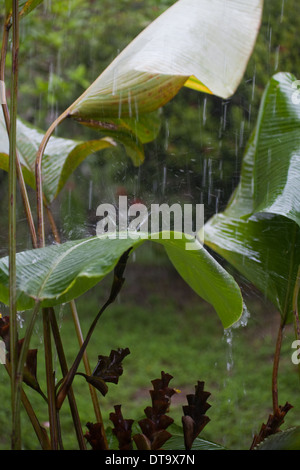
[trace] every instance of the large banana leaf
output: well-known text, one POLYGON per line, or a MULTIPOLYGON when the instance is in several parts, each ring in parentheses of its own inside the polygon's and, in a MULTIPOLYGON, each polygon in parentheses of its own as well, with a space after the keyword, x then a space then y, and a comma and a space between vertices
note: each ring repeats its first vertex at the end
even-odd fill
POLYGON ((83 122, 97 121, 107 117, 118 118, 136 117, 154 110, 166 104, 184 85, 192 88, 226 98, 234 93, 243 75, 255 42, 261 19, 263 0, 183 0, 179 0, 138 35, 82 95, 69 107, 69 115, 83 122))
POLYGON ((252 282, 265 296, 271 300, 281 313, 283 319, 287 322, 292 321, 293 317, 292 304, 294 287, 296 282, 298 268, 300 261, 300 229, 295 223, 285 218, 271 214, 257 214, 245 219, 237 217, 226 211, 215 216, 205 225, 205 242, 209 246, 237 269, 244 277, 252 282))
POLYGON ((244 157, 240 183, 224 213, 216 215, 205 224, 205 243, 221 255, 268 297, 278 308, 285 322, 293 321, 292 311, 293 293, 300 261, 299 203, 299 196, 296 181, 300 181, 300 167, 299 163, 300 147, 299 131, 300 121, 300 114, 292 102, 289 87, 293 79, 290 74, 277 74, 271 80, 266 90, 261 106, 257 126, 250 140, 244 157))
MULTIPOLYGON (((149 240, 140 238, 134 240, 129 237, 112 239, 94 237, 84 240, 72 241, 59 245, 54 245, 39 249, 22 252, 17 255, 17 275, 18 309, 24 310, 32 307, 36 299, 40 300, 43 306, 52 306, 69 301, 79 296, 95 285, 114 268, 121 255, 131 247, 136 248, 149 240)), ((164 246, 169 258, 181 276, 198 295, 213 305, 225 328, 229 327, 239 319, 243 310, 243 302, 239 288, 234 280, 199 243, 199 249, 193 250, 186 250, 186 243, 191 241, 191 237, 185 236, 181 239, 174 237, 170 234, 170 239, 160 237, 152 241, 164 246)), ((7 305, 9 301, 9 282, 8 257, 0 259, 0 300, 7 305)))

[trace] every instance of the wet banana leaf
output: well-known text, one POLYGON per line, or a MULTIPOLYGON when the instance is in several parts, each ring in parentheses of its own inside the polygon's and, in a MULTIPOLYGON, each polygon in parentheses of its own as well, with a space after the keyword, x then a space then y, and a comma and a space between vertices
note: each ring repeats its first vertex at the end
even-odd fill
POLYGON ((298 268, 300 261, 300 229, 295 223, 283 217, 270 214, 257 214, 246 219, 231 217, 228 212, 214 216, 205 226, 205 243, 237 269, 240 273, 261 291, 279 310, 283 319, 287 322, 291 322, 293 318, 292 300, 294 287, 296 282, 298 268))
MULTIPOLYGON (((55 137, 51 137, 43 161, 43 188, 45 196, 48 202, 52 202, 64 186, 68 178, 77 167, 86 157, 95 152, 103 149, 117 145, 115 141, 108 137, 84 142, 75 140, 55 137)), ((35 161, 38 148, 43 136, 43 132, 18 119, 17 126, 17 147, 24 178, 26 183, 33 188, 35 188, 35 161)), ((2 110, 0 110, 0 168, 6 171, 9 169, 9 142, 3 117, 2 110)))
POLYGON ((78 122, 88 127, 94 128, 99 131, 105 134, 105 136, 112 137, 117 142, 124 146, 126 153, 131 159, 134 165, 138 166, 143 162, 145 157, 144 150, 144 144, 153 141, 158 135, 161 125, 161 120, 158 112, 154 112, 139 116, 138 120, 135 118, 121 119, 106 119, 102 121, 98 120, 83 118, 78 118, 78 122))
POLYGON ((292 309, 293 293, 300 261, 299 195, 296 182, 300 177, 299 157, 300 153, 299 127, 300 123, 300 112, 292 105, 291 94, 293 77, 289 74, 277 74, 271 79, 263 98, 256 128, 250 140, 244 157, 240 183, 232 197, 226 210, 210 219, 205 226, 205 243, 230 263, 268 297, 279 310, 284 321, 289 322, 293 319, 292 309))
MULTIPOLYGON (((87 239, 67 242, 63 244, 49 246, 45 248, 25 251, 17 254, 17 275, 18 309, 25 310, 33 306, 35 299, 39 299, 43 306, 52 306, 66 302, 78 297, 95 285, 105 276, 113 270, 122 254, 130 248, 136 249, 143 243, 150 243, 146 238, 119 238, 114 239, 93 237, 87 239)), ((234 280, 199 243, 199 249, 187 250, 186 243, 190 243, 194 239, 184 234, 182 239, 176 237, 181 234, 169 233, 169 239, 165 238, 166 232, 162 232, 158 238, 151 241, 163 245, 171 262, 188 285, 201 297, 214 307, 225 328, 229 327, 239 319, 243 310, 243 301, 239 287, 234 280)), ((9 301, 9 282, 8 257, 0 259, 0 300, 7 305, 9 301)))
POLYGON ((295 92, 293 85, 297 78, 287 73, 279 73, 272 77, 264 93, 257 122, 256 130, 253 136, 252 178, 248 180, 252 190, 248 191, 252 199, 252 212, 266 212, 278 214, 293 220, 300 226, 300 194, 299 190, 300 172, 300 106, 294 98, 295 92))
POLYGON ((226 0, 179 0, 139 34, 95 81, 69 108, 69 116, 83 121, 91 119, 95 121, 107 118, 138 118, 143 114, 153 111, 161 107, 174 97, 181 88, 185 86, 204 92, 227 98, 234 93, 242 78, 255 42, 261 19, 263 0, 226 0))
MULTIPOLYGON (((44 1, 42 0, 20 0, 19 5, 19 13, 21 18, 27 15, 28 14, 39 5, 44 1)), ((10 15, 12 11, 12 0, 5 0, 6 13, 6 17, 10 15)))

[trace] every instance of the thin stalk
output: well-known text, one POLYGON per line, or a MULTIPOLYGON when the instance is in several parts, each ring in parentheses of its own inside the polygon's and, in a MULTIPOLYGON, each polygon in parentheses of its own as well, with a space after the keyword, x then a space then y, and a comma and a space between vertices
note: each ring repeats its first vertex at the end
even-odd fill
MULTIPOLYGON (((58 355, 63 376, 67 375, 68 369, 67 362, 65 356, 62 342, 59 330, 56 319, 55 313, 53 308, 49 308, 50 321, 58 355)), ((83 434, 79 415, 74 394, 71 387, 68 394, 68 398, 74 425, 76 434, 80 450, 86 450, 86 445, 83 434)))
MULTIPOLYGON (((16 166, 17 176, 19 184, 24 208, 30 232, 32 243, 34 248, 38 247, 37 246, 37 239, 35 227, 27 191, 23 175, 19 157, 17 149, 16 150, 16 166)), ((11 27, 11 23, 5 23, 3 31, 0 65, 0 78, 2 87, 4 87, 5 79, 5 67, 7 51, 9 32, 11 27)), ((6 102, 5 95, 5 91, 3 88, 3 101, 1 105, 3 111, 4 119, 8 135, 9 137, 10 131, 10 118, 8 106, 6 102)))
POLYGON ((277 414, 279 410, 278 397, 278 374, 280 358, 281 349, 283 336, 283 332, 285 327, 285 323, 281 322, 279 327, 278 332, 275 351, 273 363, 272 384, 272 394, 273 410, 273 414, 275 415, 277 414))
MULTIPOLYGON (((82 347, 84 340, 81 327, 76 305, 75 301, 73 299, 69 304, 72 315, 74 325, 78 341, 80 347, 82 347)), ((98 398, 97 393, 94 387, 89 384, 89 389, 97 422, 100 423, 104 431, 104 426, 98 398)), ((46 204, 46 200, 44 202, 51 227, 56 243, 61 243, 60 236, 52 213, 50 207, 46 204)), ((91 369, 87 353, 88 352, 84 351, 83 358, 83 362, 86 374, 91 376, 91 369)), ((103 431, 103 437, 105 444, 108 450, 108 444, 106 436, 103 431)))
MULTIPOLYGON (((101 425, 103 441, 106 449, 109 449, 109 447, 105 431, 102 415, 96 390, 92 385, 88 384, 95 415, 97 422, 101 425)), ((80 324, 76 306, 75 302, 74 300, 70 302, 70 307, 75 328, 80 348, 83 346, 84 340, 80 324)), ((86 373, 89 377, 92 373, 86 350, 84 350, 83 357, 83 362, 86 373)))
POLYGON ((18 87, 18 66, 19 34, 18 0, 13 0, 12 6, 13 18, 12 77, 11 100, 11 114, 9 140, 9 281, 10 337, 11 384, 12 414, 12 450, 19 450, 21 447, 21 434, 20 413, 16 413, 15 400, 16 402, 16 374, 18 355, 17 324, 16 285, 16 133, 17 111, 18 87))
POLYGON ((42 183, 42 161, 46 146, 52 134, 58 125, 67 117, 69 112, 69 107, 53 122, 45 134, 39 148, 35 164, 36 189, 37 203, 37 215, 38 237, 38 247, 44 247, 45 245, 44 215, 43 206, 44 206, 43 201, 44 201, 42 183))
MULTIPOLYGON (((300 266, 299 264, 296 281, 293 294, 293 303, 292 303, 294 318, 294 328, 296 340, 300 341, 300 331, 299 310, 298 306, 299 300, 300 280, 300 266)), ((300 362, 298 365, 298 372, 300 378, 300 362)))
POLYGON ((56 243, 60 244, 61 242, 59 234, 54 218, 51 210, 44 197, 44 204, 46 209, 47 215, 55 241, 56 243))
POLYGON ((49 438, 45 429, 46 428, 43 428, 39 422, 37 417, 29 401, 27 396, 24 391, 23 389, 21 392, 21 397, 22 403, 25 409, 33 427, 41 446, 43 450, 50 450, 51 447, 50 444, 49 438))
POLYGON ((60 409, 65 399, 69 389, 72 384, 74 378, 87 346, 93 333, 99 319, 108 306, 114 302, 122 287, 124 282, 123 274, 127 263, 128 258, 131 248, 120 257, 120 258, 114 270, 114 276, 110 294, 108 299, 99 311, 91 325, 89 329, 86 337, 74 361, 57 394, 56 405, 58 410, 60 409))
POLYGON ((111 303, 110 298, 100 310, 94 320, 89 330, 80 350, 73 363, 58 392, 56 401, 56 405, 58 409, 60 409, 70 388, 84 353, 89 342, 93 332, 99 319, 102 314, 111 303))
MULTIPOLYGON (((82 332, 78 315, 75 301, 74 300, 70 302, 70 307, 74 324, 79 345, 81 348, 84 342, 84 338, 82 332)), ((103 420, 96 391, 94 387, 89 384, 89 387, 92 401, 97 422, 103 424, 103 420)), ((92 373, 88 357, 86 351, 84 351, 83 358, 83 362, 86 374, 91 375, 92 373)))
POLYGON ((59 438, 60 434, 59 429, 59 425, 57 411, 55 404, 55 387, 53 365, 52 354, 50 325, 48 309, 43 308, 43 326, 45 354, 46 377, 47 383, 48 406, 50 430, 51 450, 59 450, 59 438))
POLYGON ((25 334, 21 350, 19 355, 15 377, 16 388, 15 393, 13 405, 13 415, 20 415, 20 400, 22 387, 23 377, 23 373, 27 355, 32 334, 34 326, 40 308, 40 304, 38 301, 35 306, 29 323, 25 334))
MULTIPOLYGON (((29 418, 38 439, 43 450, 50 450, 50 442, 46 430, 41 426, 28 398, 26 394, 22 388, 21 393, 21 400, 25 410, 29 418)), ((7 360, 5 367, 10 377, 11 375, 11 367, 9 362, 7 360)))
POLYGON ((293 307, 294 319, 295 333, 296 339, 300 340, 300 325, 299 318, 298 301, 300 286, 300 267, 299 265, 298 269, 296 281, 294 290, 293 295, 293 304, 292 302, 293 307))

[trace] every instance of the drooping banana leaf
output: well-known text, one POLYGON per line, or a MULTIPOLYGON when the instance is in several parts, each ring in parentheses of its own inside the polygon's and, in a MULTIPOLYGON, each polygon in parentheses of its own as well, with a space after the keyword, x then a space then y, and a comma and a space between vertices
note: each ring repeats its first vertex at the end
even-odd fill
MULTIPOLYGON (((20 0, 19 5, 19 9, 20 19, 28 14, 39 5, 41 4, 43 0, 20 0)), ((12 7, 12 0, 5 0, 6 14, 7 17, 10 13, 11 15, 12 7)))
POLYGON ((94 124, 106 118, 138 118, 143 114, 153 111, 166 104, 184 86, 226 98, 234 93, 241 80, 254 45, 261 20, 263 0, 213 0, 179 0, 138 35, 94 82, 69 108, 69 116, 79 120, 83 123, 93 120, 94 124))
MULTIPOLYGON (((66 302, 78 297, 95 285, 114 268, 121 255, 131 247, 135 249, 143 243, 150 241, 143 238, 130 239, 130 237, 113 239, 93 237, 88 239, 67 242, 60 245, 54 245, 39 249, 25 251, 17 254, 17 277, 18 309, 24 310, 32 307, 36 299, 40 300, 43 306, 52 306, 66 302)), ((239 287, 234 280, 199 243, 199 249, 193 250, 186 250, 186 243, 191 241, 190 235, 178 240, 171 232, 170 239, 160 237, 151 241, 163 245, 169 258, 181 276, 198 295, 208 302, 213 305, 225 328, 229 327, 239 319, 243 310, 243 301, 239 287)), ((9 301, 9 284, 8 257, 0 259, 0 301, 7 305, 9 301)))
POLYGON ((300 149, 300 112, 292 102, 290 89, 293 78, 290 74, 277 74, 271 80, 266 89, 261 105, 256 128, 250 140, 244 157, 240 182, 225 211, 212 217, 205 225, 205 243, 222 256, 269 298, 279 310, 285 323, 293 320, 293 294, 300 262, 299 193, 296 182, 300 180, 300 167, 299 163, 300 149))
MULTIPOLYGON (((111 138, 104 138, 85 142, 62 138, 52 137, 49 142, 43 162, 43 188, 46 199, 49 203, 54 199, 62 188, 73 171, 87 156, 94 152, 117 145, 111 138)), ((43 136, 43 132, 18 119, 17 124, 17 147, 24 178, 26 183, 33 188, 35 188, 35 161, 38 148, 43 136)), ((0 168, 6 171, 9 169, 9 142, 4 121, 2 110, 0 110, 0 168)))
MULTIPOLYGON (((115 119, 103 123, 102 127, 98 125, 105 137, 86 141, 78 141, 71 139, 51 137, 46 149, 42 164, 43 182, 43 189, 46 199, 50 203, 56 198, 70 176, 80 163, 91 154, 100 150, 120 144, 124 146, 126 152, 136 166, 144 161, 144 149, 143 144, 155 139, 160 129, 161 122, 157 112, 142 116, 140 121, 115 119)), ((30 187, 35 188, 35 161, 38 148, 45 133, 22 120, 18 119, 17 126, 17 144, 19 156, 25 181, 30 187)), ((9 166, 9 143, 2 111, 0 108, 0 168, 8 172, 9 166)))

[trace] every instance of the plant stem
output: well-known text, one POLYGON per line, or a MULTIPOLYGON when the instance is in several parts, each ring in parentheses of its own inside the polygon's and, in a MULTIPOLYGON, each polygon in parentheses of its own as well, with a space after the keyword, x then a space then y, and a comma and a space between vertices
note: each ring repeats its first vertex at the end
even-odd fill
POLYGON ((278 401, 278 375, 280 356, 284 327, 285 329, 285 324, 281 321, 280 326, 278 332, 275 351, 273 364, 272 383, 272 392, 273 410, 273 414, 276 415, 277 414, 279 410, 278 401))
POLYGON ((102 314, 111 303, 110 298, 103 306, 98 313, 93 322, 89 330, 80 350, 73 363, 58 392, 57 396, 56 405, 58 409, 60 409, 64 401, 70 387, 72 383, 87 346, 89 342, 93 332, 99 319, 102 314))
MULTIPOLYGON (((19 157, 17 149, 16 150, 16 166, 17 176, 19 184, 24 208, 30 232, 32 243, 34 248, 38 247, 37 246, 37 238, 33 218, 26 187, 23 175, 19 157)), ((1 54, 0 67, 0 79, 2 83, 2 87, 4 87, 5 79, 5 67, 7 51, 9 32, 11 24, 6 22, 4 26, 2 42, 1 54)), ((10 117, 7 103, 5 97, 5 91, 3 88, 3 101, 1 105, 2 107, 5 123, 8 135, 9 137, 10 131, 10 117)))
MULTIPOLYGON (((300 341, 300 330, 299 311, 298 304, 299 300, 300 280, 300 266, 299 264, 296 281, 293 294, 293 301, 292 305, 294 317, 294 326, 295 336, 296 340, 300 341)), ((298 372, 300 378, 300 362, 298 365, 298 372)))
MULTIPOLYGON (((55 313, 53 308, 49 308, 50 321, 54 338, 59 359, 63 376, 67 375, 68 371, 68 367, 63 348, 63 346, 56 319, 55 313)), ((78 442, 80 450, 86 450, 86 446, 82 430, 82 428, 78 411, 74 394, 71 387, 68 394, 69 403, 74 424, 78 442)))
POLYGON ((39 148, 35 164, 36 189, 37 203, 37 215, 38 237, 38 247, 45 247, 44 219, 43 204, 44 199, 42 185, 42 161, 45 149, 48 142, 52 134, 56 128, 68 115, 69 109, 67 109, 53 122, 49 128, 44 136, 39 148))
POLYGON ((10 320, 10 351, 11 373, 11 388, 12 410, 12 450, 19 450, 21 447, 21 433, 20 414, 15 412, 16 410, 15 404, 16 398, 16 374, 18 355, 17 326, 16 283, 16 132, 17 110, 18 88, 18 65, 19 33, 18 0, 13 0, 12 6, 13 18, 12 78, 11 99, 11 116, 9 138, 9 298, 10 320))
POLYGON ((298 305, 298 301, 300 286, 300 267, 299 265, 298 269, 296 281, 293 296, 293 309, 294 317, 295 333, 296 339, 300 340, 300 327, 299 316, 298 305))
POLYGON ((81 360, 95 328, 100 317, 107 307, 114 302, 122 287, 125 280, 123 276, 131 248, 121 256, 114 270, 114 276, 110 294, 108 299, 99 311, 88 331, 87 335, 77 356, 74 361, 57 394, 57 399, 56 401, 57 409, 60 409, 74 378, 81 360))
MULTIPOLYGON (((76 305, 75 301, 73 299, 69 304, 78 341, 80 347, 82 347, 84 340, 81 327, 76 305)), ((89 389, 97 422, 100 423, 104 432, 104 427, 103 420, 100 408, 99 402, 95 388, 89 384, 89 389)), ((51 227, 56 243, 61 243, 59 233, 52 213, 50 207, 46 204, 46 200, 44 202, 51 227)), ((91 375, 91 369, 87 353, 84 350, 83 360, 85 371, 87 375, 91 375)), ((108 447, 107 439, 105 434, 103 431, 103 438, 106 446, 108 447)))
POLYGON ((49 314, 48 309, 43 308, 43 328, 44 336, 45 358, 46 374, 47 386, 48 404, 49 416, 50 430, 51 450, 59 450, 59 426, 56 406, 55 405, 55 387, 53 365, 52 357, 51 336, 49 314))
POLYGON ((23 375, 24 368, 29 347, 30 341, 32 335, 33 329, 40 307, 40 303, 38 301, 35 306, 28 326, 26 332, 20 353, 18 359, 15 377, 16 388, 15 393, 14 399, 13 408, 14 415, 20 415, 20 400, 22 387, 23 375))
MULTIPOLYGON (((105 431, 104 426, 103 420, 99 403, 96 390, 92 385, 88 384, 96 418, 97 422, 101 425, 102 431, 102 435, 105 446, 107 450, 109 448, 105 431)), ((80 324, 76 306, 75 302, 74 300, 70 302, 70 307, 75 328, 80 348, 83 346, 84 340, 80 324)), ((86 374, 90 376, 92 373, 86 350, 85 350, 83 354, 83 361, 86 374)))
MULTIPOLYGON (((50 450, 50 442, 46 431, 40 424, 36 415, 26 394, 22 388, 21 393, 21 400, 27 414, 30 420, 34 430, 43 450, 50 450)), ((11 375, 11 369, 10 362, 6 361, 5 367, 10 377, 11 375)))

